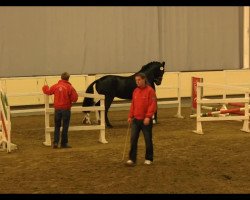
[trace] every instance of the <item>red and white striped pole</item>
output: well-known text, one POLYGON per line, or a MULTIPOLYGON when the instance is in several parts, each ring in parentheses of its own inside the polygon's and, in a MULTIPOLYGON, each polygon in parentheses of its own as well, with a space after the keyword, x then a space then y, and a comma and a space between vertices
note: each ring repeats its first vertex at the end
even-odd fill
MULTIPOLYGON (((201 117, 205 117, 217 115, 222 114, 230 113, 244 115, 244 112, 242 112, 246 109, 244 108, 231 108, 233 109, 228 109, 226 110, 222 109, 218 111, 215 111, 204 113, 201 114, 201 117)), ((198 115, 194 114, 189 116, 191 117, 189 118, 194 118, 198 115)), ((249 108, 250 110, 250 107, 249 108)))

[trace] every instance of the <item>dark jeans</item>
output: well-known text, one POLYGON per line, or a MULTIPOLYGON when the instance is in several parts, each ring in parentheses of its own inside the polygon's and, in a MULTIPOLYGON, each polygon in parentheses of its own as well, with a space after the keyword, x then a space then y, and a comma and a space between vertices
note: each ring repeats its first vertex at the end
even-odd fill
POLYGON ((58 144, 60 139, 60 132, 61 122, 63 122, 63 127, 61 137, 61 144, 63 144, 64 145, 68 143, 68 131, 70 120, 71 115, 71 111, 69 110, 65 110, 57 109, 59 110, 55 110, 54 117, 55 128, 54 133, 54 143, 58 144))
POLYGON ((153 125, 152 120, 151 118, 150 123, 149 125, 145 125, 143 124, 143 120, 139 120, 134 118, 132 122, 131 129, 131 139, 130 137, 131 148, 129 154, 129 159, 133 161, 134 162, 136 162, 137 152, 137 147, 140 131, 142 130, 144 137, 146 148, 145 159, 148 160, 153 161, 153 150, 152 133, 152 129, 153 125))

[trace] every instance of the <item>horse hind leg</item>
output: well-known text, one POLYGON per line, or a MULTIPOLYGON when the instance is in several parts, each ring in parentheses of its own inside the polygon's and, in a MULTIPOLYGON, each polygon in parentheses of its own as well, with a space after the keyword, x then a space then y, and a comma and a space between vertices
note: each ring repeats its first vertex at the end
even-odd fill
POLYGON ((111 97, 105 96, 105 118, 106 126, 109 128, 113 128, 113 127, 110 122, 108 118, 108 111, 110 107, 112 102, 113 102, 114 97, 112 95, 111 97))
POLYGON ((84 114, 84 117, 82 121, 82 124, 92 124, 91 120, 90 119, 90 113, 88 112, 84 112, 85 116, 84 114))

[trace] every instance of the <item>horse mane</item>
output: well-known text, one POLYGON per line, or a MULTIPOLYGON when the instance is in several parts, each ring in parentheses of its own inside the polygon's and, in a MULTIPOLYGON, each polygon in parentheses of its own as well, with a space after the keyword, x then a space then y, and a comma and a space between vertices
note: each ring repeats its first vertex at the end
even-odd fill
POLYGON ((157 61, 153 61, 143 66, 142 67, 140 71, 138 72, 143 72, 148 69, 152 66, 156 65, 157 63, 158 65, 162 63, 159 62, 157 61))

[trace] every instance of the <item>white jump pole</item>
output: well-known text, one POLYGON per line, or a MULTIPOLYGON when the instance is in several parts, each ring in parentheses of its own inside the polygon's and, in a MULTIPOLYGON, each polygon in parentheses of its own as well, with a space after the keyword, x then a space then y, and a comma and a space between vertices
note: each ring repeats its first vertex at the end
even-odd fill
MULTIPOLYGON (((105 138, 105 129, 101 129, 100 132, 99 138, 99 142, 104 143, 108 143, 105 138)), ((102 110, 100 114, 100 115, 101 124, 99 124, 103 127, 105 127, 105 110, 102 110)), ((101 99, 100 101, 100 105, 101 107, 105 107, 105 104, 104 99, 101 99)))
POLYGON ((181 85, 180 76, 180 72, 178 72, 177 75, 178 80, 176 81, 178 81, 177 90, 177 94, 178 100, 177 98, 178 106, 178 110, 176 115, 175 116, 175 117, 180 118, 184 118, 181 114, 181 85))
POLYGON ((197 100, 196 102, 197 106, 196 107, 196 113, 197 115, 196 120, 197 118, 196 123, 196 130, 192 131, 198 134, 204 134, 202 130, 201 117, 201 106, 200 102, 201 98, 201 93, 202 87, 199 87, 197 82, 196 89, 197 93, 196 100, 197 100))
POLYGON ((51 139, 50 132, 46 129, 50 127, 49 122, 50 113, 46 112, 46 111, 49 107, 49 96, 45 94, 44 94, 45 110, 44 109, 45 113, 45 142, 42 143, 46 146, 51 146, 51 139))

